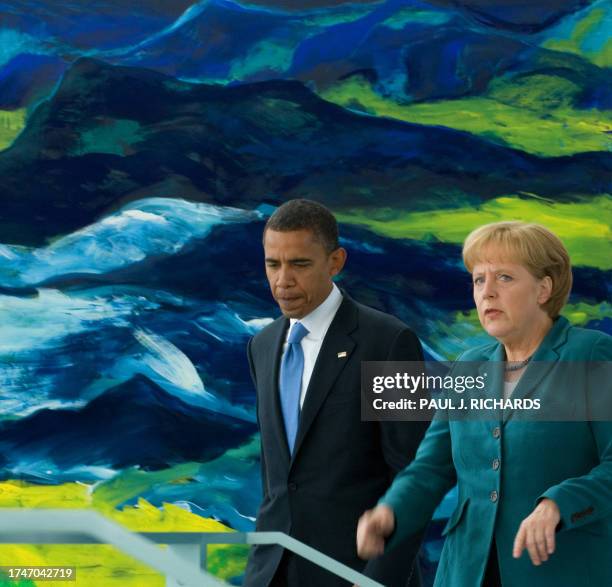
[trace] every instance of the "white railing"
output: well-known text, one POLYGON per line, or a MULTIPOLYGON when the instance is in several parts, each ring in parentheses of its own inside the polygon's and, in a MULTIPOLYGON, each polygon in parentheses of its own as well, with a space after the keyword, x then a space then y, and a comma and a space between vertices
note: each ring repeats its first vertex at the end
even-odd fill
POLYGON ((255 544, 279 545, 340 577, 361 587, 383 587, 380 583, 368 578, 349 567, 283 533, 277 532, 132 532, 92 510, 48 509, 0 509, 0 543, 9 544, 109 544, 165 575, 167 587, 219 587, 228 585, 206 571, 208 544, 255 544), (168 545, 168 549, 159 549, 158 544, 168 545))

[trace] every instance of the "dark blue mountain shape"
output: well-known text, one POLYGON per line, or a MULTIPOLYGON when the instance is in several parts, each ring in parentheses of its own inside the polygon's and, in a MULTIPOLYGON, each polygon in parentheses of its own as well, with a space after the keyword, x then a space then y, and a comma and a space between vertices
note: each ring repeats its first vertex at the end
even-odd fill
MULTIPOLYGON (((280 315, 272 299, 264 273, 264 258, 261 240, 264 222, 256 222, 248 224, 217 226, 206 239, 193 241, 180 252, 170 256, 155 256, 124 269, 103 274, 59 277, 40 285, 77 293, 79 289, 103 285, 123 286, 139 288, 143 291, 163 291, 194 300, 202 306, 198 312, 182 309, 182 318, 170 304, 155 316, 169 315, 168 324, 148 323, 141 325, 157 332, 169 332, 172 323, 179 323, 188 316, 197 323, 201 317, 214 317, 215 307, 209 305, 220 300, 239 310, 243 319, 280 315)), ((396 315, 416 329, 426 342, 436 326, 430 318, 458 311, 469 311, 474 309, 470 276, 457 260, 461 257, 460 247, 430 239, 420 241, 390 239, 354 226, 340 225, 342 244, 348 251, 348 261, 338 284, 357 300, 383 311, 393 308, 396 315)), ((246 338, 238 341, 236 348, 222 335, 223 325, 219 324, 219 333, 225 344, 216 347, 213 340, 194 331, 175 342, 199 362, 208 362, 218 378, 239 379, 233 354, 246 344, 246 338), (219 360, 210 361, 213 354, 219 360)), ((575 300, 588 300, 595 303, 608 298, 609 273, 592 268, 576 267, 573 294, 575 300)), ((248 375, 244 372, 241 380, 248 387, 248 375)), ((118 341, 121 334, 113 333, 109 338, 118 341)))
POLYGON ((171 396, 146 378, 137 377, 107 392, 79 410, 60 409, 54 410, 46 409, 24 419, 0 422, 0 451, 3 467, 9 468, 18 463, 48 461, 63 469, 84 465, 120 468, 136 465, 150 469, 158 469, 186 461, 205 461, 220 456, 229 448, 239 446, 256 431, 256 425, 216 413, 211 413, 186 404, 179 399, 171 396))
POLYGON ((607 71, 592 64, 579 56, 541 49, 523 40, 501 35, 490 35, 454 27, 449 27, 434 34, 427 30, 413 39, 403 52, 404 63, 407 75, 406 94, 413 100, 418 101, 453 98, 484 93, 492 80, 505 76, 507 80, 523 78, 533 75, 546 75, 566 79, 582 89, 575 99, 574 107, 609 107, 612 91, 608 82, 609 75, 607 71), (602 95, 597 104, 590 98, 595 95, 602 95))
MULTIPOLYGON (((589 0, 551 0, 539 2, 516 2, 516 0, 431 0, 430 4, 442 7, 458 8, 486 23, 510 30, 531 30, 535 31, 547 26, 591 3, 589 0)), ((344 3, 331 0, 243 0, 243 4, 286 10, 294 13, 317 7, 335 6, 344 3)), ((371 0, 371 4, 377 4, 376 0, 371 0)))
MULTIPOLYGON (((538 70, 538 64, 531 68, 530 62, 555 53, 538 48, 532 33, 545 29, 566 15, 589 4, 578 0, 517 6, 506 1, 490 3, 480 1, 462 2, 389 0, 361 8, 355 5, 329 6, 316 11, 273 10, 228 0, 209 0, 194 4, 182 14, 138 7, 132 15, 114 3, 100 3, 95 15, 35 3, 33 14, 25 14, 9 2, 12 9, 4 25, 38 38, 42 48, 68 64, 83 55, 101 58, 118 65, 145 67, 184 79, 236 83, 259 81, 275 78, 296 79, 312 84, 321 90, 343 78, 361 72, 378 81, 377 91, 400 100, 426 100, 482 93, 489 80, 513 71, 519 63, 521 73, 538 70), (401 25, 389 26, 388 20, 407 9, 437 16, 429 21, 425 18, 408 19, 401 25), (356 9, 356 16, 347 18, 356 9)), ((574 57, 563 65, 566 70, 587 70, 582 90, 591 94, 599 87, 602 70, 578 57, 574 57)), ((0 104, 9 107, 15 90, 0 80, 0 104)), ((48 87, 34 75, 31 82, 39 92, 48 87)), ((605 107, 600 100, 596 102, 585 100, 585 107, 605 107)), ((22 92, 20 102, 29 102, 22 92)))
MULTIPOLYGON (((269 41, 294 52, 290 64, 285 70, 280 64, 263 62, 249 74, 242 74, 238 81, 256 81, 277 77, 313 83, 319 89, 357 72, 367 71, 380 82, 379 91, 392 94, 399 98, 420 100, 446 98, 484 92, 489 81, 519 66, 522 73, 539 71, 538 64, 530 65, 530 61, 545 57, 563 59, 557 53, 538 48, 529 35, 554 23, 560 18, 584 6, 582 2, 567 3, 563 6, 519 10, 518 20, 504 23, 502 15, 512 16, 512 10, 506 5, 484 7, 480 2, 454 3, 393 0, 373 5, 364 16, 315 27, 309 23, 308 13, 270 12, 224 0, 215 0, 197 5, 189 17, 162 34, 153 36, 116 59, 109 57, 114 63, 152 68, 181 78, 232 81, 233 65, 246 59, 260 42, 269 41), (417 11, 427 10, 448 21, 408 20, 400 29, 390 28, 386 21, 407 7, 417 11), (400 76, 406 80, 404 89, 396 82, 400 76), (515 29, 515 36, 501 29, 515 29)), ((604 72, 577 56, 563 66, 568 69, 588 70, 591 75, 583 76, 584 90, 596 88, 604 72)), ((327 15, 341 15, 344 8, 327 8, 327 15)))
POLYGON ((297 44, 306 30, 299 16, 256 10, 243 7, 238 3, 221 0, 196 3, 192 10, 193 14, 168 30, 152 36, 117 58, 116 63, 150 68, 180 77, 224 80, 228 78, 234 60, 244 55, 257 43, 272 37, 282 36, 294 37, 297 44))
POLYGON ((60 58, 52 55, 34 55, 26 53, 22 53, 8 62, 4 67, 0 68, 0 109, 12 110, 46 97, 55 85, 68 66, 66 62, 60 58))
POLYGON ((41 40, 56 41, 63 53, 69 56, 71 51, 78 48, 87 49, 109 49, 134 44, 146 38, 157 31, 171 24, 194 2, 190 0, 139 0, 135 2, 126 2, 122 0, 99 0, 87 3, 60 2, 52 0, 0 0, 0 11, 3 27, 18 30, 41 40))
POLYGON ((605 192, 609 184, 610 155, 603 153, 589 153, 566 157, 544 159, 489 142, 462 132, 358 115, 322 100, 298 82, 275 81, 231 87, 188 84, 148 70, 113 66, 85 58, 69 69, 53 98, 39 106, 12 147, 0 154, 0 173, 3 179, 0 226, 4 242, 41 243, 48 236, 66 233, 93 221, 119 204, 149 196, 177 197, 249 208, 263 201, 280 202, 287 198, 307 195, 336 207, 370 205, 426 210, 461 204, 478 204, 497 196, 525 191, 561 201, 582 194, 605 192))
POLYGON ((510 31, 530 33, 541 31, 556 23, 562 18, 592 4, 592 0, 549 0, 541 2, 516 2, 516 0, 434 0, 433 3, 453 6, 464 10, 479 21, 486 25, 510 31))

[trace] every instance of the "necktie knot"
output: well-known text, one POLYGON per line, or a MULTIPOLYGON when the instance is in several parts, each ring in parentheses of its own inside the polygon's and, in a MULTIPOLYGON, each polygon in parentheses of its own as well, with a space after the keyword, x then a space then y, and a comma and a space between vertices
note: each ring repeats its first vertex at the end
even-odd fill
POLYGON ((304 325, 297 321, 292 327, 287 340, 288 344, 299 344, 301 341, 309 332, 304 325))

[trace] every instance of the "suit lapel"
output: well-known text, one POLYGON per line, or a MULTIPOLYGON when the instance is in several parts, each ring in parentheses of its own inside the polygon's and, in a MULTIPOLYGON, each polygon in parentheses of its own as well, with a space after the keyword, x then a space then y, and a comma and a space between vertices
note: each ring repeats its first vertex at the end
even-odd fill
POLYGON ((328 330, 318 355, 308 387, 300 419, 293 458, 294 460, 316 416, 338 377, 348 362, 357 342, 349 335, 357 328, 357 305, 345 295, 344 299, 335 316, 328 330))
MULTIPOLYGON (((495 348, 488 361, 482 363, 479 368, 479 373, 487 379, 487 385, 484 391, 487 399, 499 400, 502 396, 502 390, 504 382, 504 372, 503 368, 504 362, 504 352, 502 344, 498 344, 495 348)), ((502 423, 502 410, 496 409, 492 411, 492 419, 500 424, 502 423)))
MULTIPOLYGON (((541 382, 550 372, 559 358, 558 347, 565 343, 567 336, 567 331, 570 325, 565 318, 559 317, 540 345, 523 375, 520 379, 512 395, 512 399, 520 399, 527 398, 535 392, 541 382)), ((513 415, 515 410, 504 410, 504 425, 513 415)))
POLYGON ((271 347, 272 356, 274 357, 273 361, 264 360, 263 364, 264 370, 264 374, 262 380, 262 393, 260 399, 262 403, 262 411, 271 422, 275 437, 282 453, 284 461, 289 462, 290 456, 286 435, 280 402, 279 384, 279 372, 284 342, 289 324, 289 320, 285 318, 280 318, 277 323, 278 325, 272 334, 271 347))

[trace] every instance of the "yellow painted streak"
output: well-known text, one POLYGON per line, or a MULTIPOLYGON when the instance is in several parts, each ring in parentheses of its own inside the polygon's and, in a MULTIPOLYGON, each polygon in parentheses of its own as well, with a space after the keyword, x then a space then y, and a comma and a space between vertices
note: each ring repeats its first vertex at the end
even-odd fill
POLYGON ((89 507, 91 499, 88 493, 88 486, 77 483, 67 483, 56 486, 30 484, 20 480, 11 480, 0 483, 0 507, 21 508, 82 508, 89 507))
MULTIPOLYGON (((0 545, 0 564, 39 565, 68 565, 77 567, 77 583, 70 583, 75 586, 142 587, 162 587, 165 583, 161 575, 144 565, 106 545, 43 545, 0 545)), ((97 502, 95 509, 122 525, 134 531, 200 531, 231 532, 230 528, 212 519, 206 519, 166 502, 160 510, 143 499, 139 499, 137 506, 126 506, 121 511, 97 502)), ((15 480, 0 482, 0 507, 39 508, 92 508, 92 486, 78 483, 67 483, 60 485, 37 485, 15 480)), ((220 578, 227 579, 242 573, 241 558, 232 559, 228 554, 237 552, 236 546, 217 545, 209 547, 209 566, 220 578)), ((44 587, 66 587, 66 582, 44 581, 44 587)))
POLYGON ((8 148, 25 126, 26 122, 26 109, 24 108, 12 111, 0 110, 0 150, 8 148))
MULTIPOLYGON (((430 341, 434 348, 444 357, 449 360, 453 360, 466 349, 475 347, 494 340, 487 336, 480 323, 476 309, 455 312, 450 320, 436 320, 432 325, 434 332, 430 341)), ((577 326, 586 326, 591 320, 600 320, 606 317, 612 317, 612 305, 606 302, 602 302, 598 304, 589 304, 581 302, 574 304, 568 304, 563 308, 562 313, 571 323, 577 326)))
MULTIPOLYGON (((590 304, 583 302, 572 304, 566 304, 562 311, 562 315, 566 317, 571 323, 577 326, 584 326, 593 320, 599 320, 608 317, 612 317, 612 305, 606 302, 602 302, 598 304, 590 304)), ((481 328, 476 309, 466 312, 457 312, 452 323, 451 329, 458 328, 465 324, 481 328)))
POLYGON ((400 104, 379 95, 372 89, 368 81, 359 77, 353 77, 322 92, 321 97, 336 104, 375 115, 425 125, 443 126, 472 133, 532 153, 544 156, 561 156, 584 152, 606 150, 610 148, 610 138, 606 133, 612 131, 612 118, 606 113, 588 110, 575 110, 566 105, 543 111, 526 107, 522 104, 512 105, 494 97, 484 96, 415 104, 400 104))
POLYGON ((586 58, 594 64, 600 67, 605 68, 612 67, 612 40, 606 41, 601 51, 592 53, 583 51, 577 43, 571 39, 559 39, 561 40, 550 39, 543 44, 544 48, 557 51, 575 54, 586 58))
POLYGON ((0 546, 0 560, 2 565, 23 566, 76 566, 76 581, 71 582, 61 581, 41 581, 30 583, 41 587, 93 587, 162 587, 166 584, 163 576, 147 566, 107 545, 21 545, 4 545, 0 546))
POLYGON ((426 239, 433 237, 444 242, 461 244, 470 231, 481 225, 502 220, 521 220, 543 224, 561 238, 568 249, 575 265, 593 266, 605 270, 612 269, 612 198, 607 194, 585 202, 565 203, 549 203, 540 199, 526 199, 515 197, 500 197, 490 201, 477 208, 444 209, 424 212, 405 212, 388 209, 353 209, 338 211, 337 216, 340 221, 352 224, 364 225, 375 232, 391 238, 426 239))
POLYGON ((562 314, 566 316, 571 323, 579 326, 587 324, 589 321, 594 320, 602 319, 606 317, 612 317, 612 304, 606 302, 602 302, 599 304, 589 304, 582 302, 574 304, 567 304, 564 308, 562 314))

